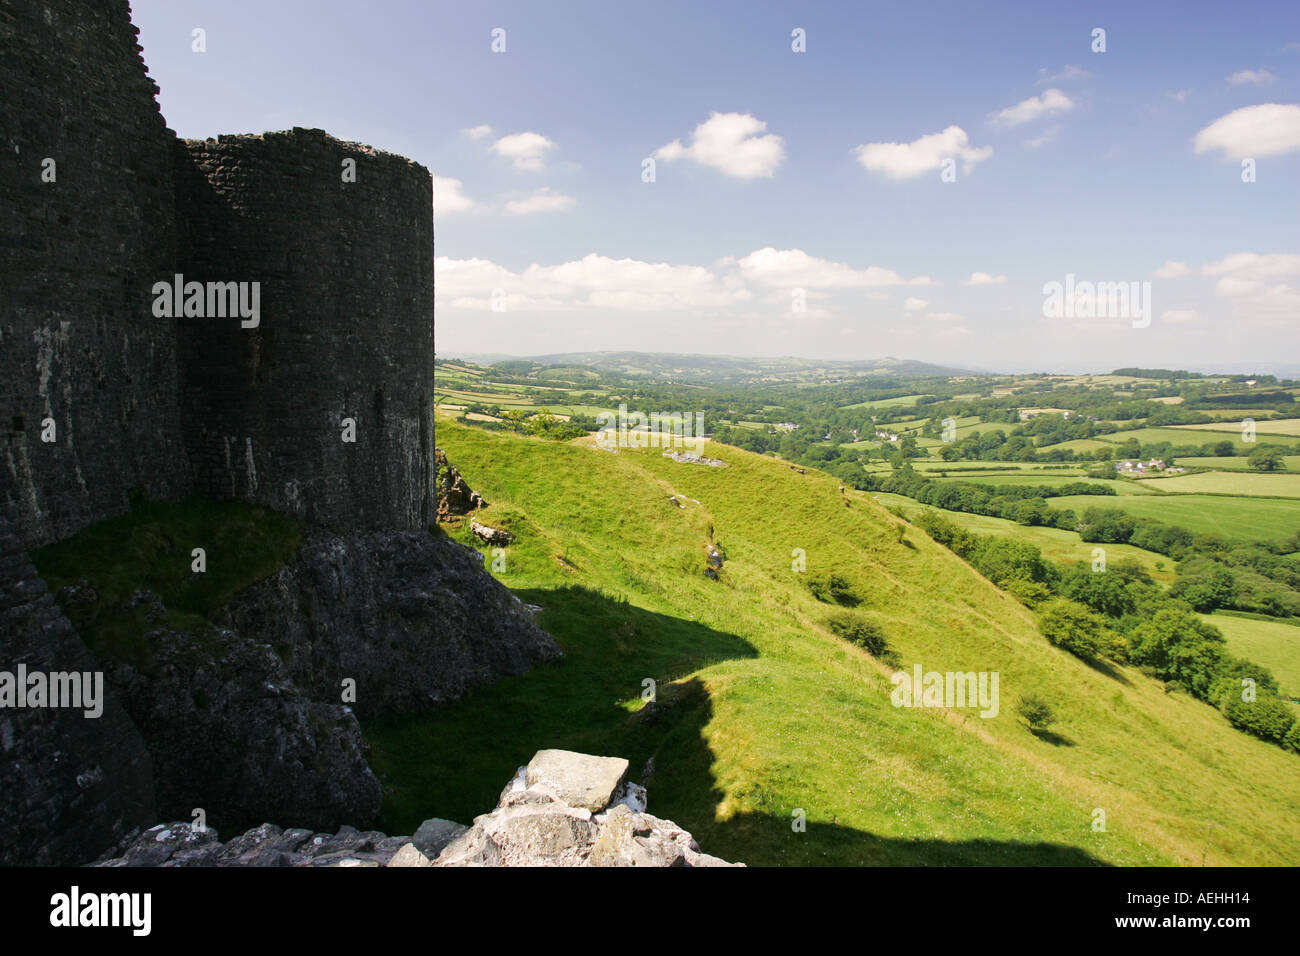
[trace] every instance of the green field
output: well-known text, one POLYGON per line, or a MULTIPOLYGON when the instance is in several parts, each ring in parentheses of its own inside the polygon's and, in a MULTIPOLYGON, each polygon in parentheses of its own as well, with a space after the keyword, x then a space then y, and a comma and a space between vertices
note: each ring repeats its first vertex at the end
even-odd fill
POLYGON ((927 397, 923 394, 899 396, 891 398, 867 401, 841 406, 846 409, 861 408, 882 408, 914 405, 922 398, 927 397))
POLYGON ((1280 474, 1225 472, 1216 471, 1162 478, 1143 479, 1141 485, 1162 491, 1181 493, 1204 493, 1249 496, 1267 496, 1300 498, 1300 474, 1280 474))
POLYGON ((1046 499, 1051 508, 1071 508, 1081 515, 1088 507, 1097 506, 1120 508, 1138 517, 1153 519, 1183 527, 1195 534, 1215 532, 1230 540, 1247 541, 1271 541, 1286 537, 1300 528, 1300 501, 1263 498, 1212 496, 1201 494, 1172 494, 1098 498, 1087 496, 1066 496, 1046 499))
MULTIPOLYGON (((1229 439, 1240 453, 1249 454, 1258 444, 1243 441, 1240 429, 1217 431, 1206 431, 1202 426, 1191 426, 1202 430, 1189 431, 1184 425, 1159 428, 1142 428, 1118 432, 1098 437, 1110 444, 1122 444, 1130 438, 1135 438, 1142 444, 1169 442, 1176 446, 1194 445, 1199 446, 1229 439)), ((1289 444, 1294 446, 1300 438, 1285 436, 1270 436, 1271 443, 1282 445, 1289 444)), ((1064 447, 1070 443, 1062 443, 1060 447, 1064 447)))
MULTIPOLYGON (((1256 432, 1258 436, 1278 437, 1300 437, 1300 418, 1290 418, 1256 423, 1256 432)), ((1180 430, 1203 430, 1224 431, 1223 425, 1211 423, 1171 426, 1180 430)), ((1239 435, 1242 429, 1238 427, 1233 429, 1239 435)))
MULTIPOLYGON (((713 443, 704 452, 728 462, 726 469, 676 463, 655 449, 608 454, 586 439, 556 443, 440 422, 438 440, 469 483, 492 503, 481 518, 515 533, 501 578, 524 600, 542 607, 538 620, 560 641, 566 656, 426 714, 365 725, 374 765, 387 789, 382 830, 405 833, 430 814, 467 820, 494 801, 503 782, 539 748, 556 747, 627 756, 637 777, 651 756, 650 811, 684 825, 710 853, 754 864, 1300 864, 1300 776, 1296 756, 1233 729, 1218 711, 1127 668, 1099 671, 1045 642, 1028 611, 918 530, 902 524, 863 493, 841 494, 833 477, 713 443), (892 707, 888 666, 832 635, 823 625, 832 609, 811 596, 805 577, 833 571, 846 577, 863 599, 856 612, 881 626, 901 667, 1000 673, 999 715, 983 720, 973 711, 892 707), (1015 713, 1016 698, 1033 690, 1050 695, 1060 716, 1051 740, 1032 735, 1015 713), (710 540, 727 554, 719 582, 702 574, 710 540), (650 717, 641 712, 642 680, 657 679, 660 702, 650 717), (1091 831, 1096 807, 1107 809, 1107 832, 1091 831), (683 510, 665 502, 672 492, 699 501, 683 510), (795 811, 807 814, 807 832, 791 830, 795 811)), ((461 525, 452 535, 472 543, 461 525)))
MULTIPOLYGON (((1210 468, 1223 471, 1255 471, 1248 465, 1248 456, 1229 456, 1225 457, 1178 457, 1176 463, 1180 466, 1188 468, 1210 468)), ((1290 471, 1300 472, 1300 455, 1290 455, 1284 457, 1285 468, 1290 471)))
POLYGON ((1109 449, 1113 448, 1113 443, 1096 439, 1075 439, 1043 447, 1054 449, 1069 449, 1077 452, 1093 452, 1099 449, 1109 449))
POLYGON ((1232 653, 1257 662, 1270 670, 1277 679, 1281 690, 1292 698, 1300 698, 1300 625, 1234 615, 1230 612, 1219 612, 1212 615, 1200 615, 1223 632, 1232 653))
MULTIPOLYGON (((1078 475, 1046 473, 1021 472, 995 474, 969 473, 956 473, 943 477, 932 475, 936 481, 969 481, 982 484, 1007 485, 1027 484, 1034 485, 1057 486, 1079 482, 1113 488, 1118 496, 1144 495, 1159 494, 1144 482, 1090 478, 1078 475)), ((1103 502, 1109 499, 1109 495, 1098 499, 1103 502)))

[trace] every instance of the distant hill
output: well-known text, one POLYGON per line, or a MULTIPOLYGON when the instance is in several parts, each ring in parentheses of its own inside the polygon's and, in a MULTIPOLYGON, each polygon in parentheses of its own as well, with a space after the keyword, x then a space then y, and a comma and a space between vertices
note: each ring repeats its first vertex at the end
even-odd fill
MULTIPOLYGON (((728 382, 789 380, 814 381, 819 379, 877 375, 936 377, 979 375, 988 373, 891 357, 869 360, 841 361, 790 357, 764 358, 623 351, 600 351, 594 352, 559 353, 528 357, 522 360, 545 366, 586 366, 600 371, 659 380, 673 380, 687 382, 728 382)), ((499 364, 504 361, 521 361, 519 357, 490 354, 457 353, 457 357, 485 365, 499 364)))

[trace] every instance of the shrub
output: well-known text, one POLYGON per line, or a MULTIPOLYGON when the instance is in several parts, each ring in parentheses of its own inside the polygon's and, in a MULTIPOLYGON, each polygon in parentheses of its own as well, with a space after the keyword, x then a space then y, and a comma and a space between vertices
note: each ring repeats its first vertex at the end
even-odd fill
POLYGON ((1229 699, 1222 709, 1226 717, 1235 727, 1262 739, 1283 744, 1297 723, 1291 707, 1281 699, 1266 693, 1260 693, 1254 701, 1247 702, 1239 699, 1229 699))
POLYGON ((1042 582, 1027 580, 1023 578, 1014 578, 1001 583, 1002 589, 1030 608, 1035 608, 1044 602, 1050 600, 1053 596, 1050 588, 1042 582))
POLYGON ((1055 721, 1055 712, 1048 702, 1038 695, 1031 693, 1020 697, 1017 706, 1017 713, 1025 719, 1031 730, 1044 731, 1055 721))
POLYGON ((1039 614, 1039 629, 1050 642, 1084 659, 1093 659, 1106 653, 1114 647, 1116 635, 1107 624, 1106 620, 1084 605, 1068 599, 1058 598, 1045 604, 1039 614))
POLYGON ((864 649, 870 654, 878 658, 887 655, 888 645, 884 633, 875 623, 857 614, 849 612, 841 612, 827 618, 826 625, 834 634, 864 649))
POLYGON ((857 595, 849 581, 838 573, 832 572, 824 576, 812 577, 807 580, 807 585, 812 594, 821 602, 838 604, 844 606, 855 606, 861 603, 861 598, 857 595))

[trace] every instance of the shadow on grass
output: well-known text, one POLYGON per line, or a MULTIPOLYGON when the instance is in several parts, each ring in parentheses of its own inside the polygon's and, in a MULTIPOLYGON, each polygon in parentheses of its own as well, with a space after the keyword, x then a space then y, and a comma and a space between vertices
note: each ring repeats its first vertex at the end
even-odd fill
POLYGON ((1101 658, 1080 658, 1085 665, 1097 672, 1126 686, 1133 686, 1125 675, 1108 661, 1101 658))
POLYGON ((1029 732, 1038 739, 1055 746, 1077 746, 1072 739, 1048 730, 1031 728, 1029 732))
POLYGON ((637 608, 585 588, 516 591, 522 600, 542 607, 538 622, 556 637, 566 657, 476 691, 459 701, 422 714, 368 721, 363 728, 372 749, 372 764, 385 786, 385 805, 376 828, 392 834, 411 834, 426 817, 438 816, 466 823, 495 806, 503 787, 537 750, 552 748, 628 758, 629 777, 649 787, 650 812, 689 829, 706 853, 754 865, 1098 865, 1100 861, 1078 848, 1042 843, 889 839, 834 823, 808 821, 805 832, 793 832, 791 808, 773 807, 719 821, 714 814, 723 797, 713 777, 715 758, 704 734, 713 716, 712 700, 702 681, 685 676, 718 661, 757 656, 749 642, 694 622, 637 608), (643 679, 656 680, 656 701, 642 707, 643 679))

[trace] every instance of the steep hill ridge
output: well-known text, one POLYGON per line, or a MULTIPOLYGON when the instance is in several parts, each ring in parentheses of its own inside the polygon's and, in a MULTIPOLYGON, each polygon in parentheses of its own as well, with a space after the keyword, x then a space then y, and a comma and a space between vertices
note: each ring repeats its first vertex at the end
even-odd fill
POLYGON ((529 727, 494 745, 493 728, 527 711, 531 727, 565 726, 549 699, 566 680, 565 714, 587 722, 567 732, 593 751, 606 739, 626 743, 616 751, 656 762, 657 791, 668 812, 720 855, 745 862, 1295 864, 1300 837, 1300 771, 1293 756, 1235 731, 1218 712, 1129 668, 1094 669, 1046 643, 1027 610, 937 543, 831 477, 727 447, 710 444, 704 454, 728 461, 725 470, 676 463, 655 448, 608 453, 586 439, 563 444, 439 423, 439 439, 470 484, 492 503, 481 519, 516 535, 499 578, 542 609, 538 622, 556 636, 568 657, 413 724, 365 727, 381 778, 397 787, 385 816, 400 820, 406 786, 434 786, 453 805, 458 787, 472 794, 491 765, 494 778, 531 743, 529 727), (824 625, 835 608, 815 600, 804 582, 833 570, 848 580, 863 600, 855 611, 881 628, 901 670, 999 672, 1001 701, 997 717, 980 718, 975 710, 892 707, 890 667, 832 635, 824 625), (473 734, 487 752, 436 783, 410 769, 407 736, 417 731, 473 734), (646 677, 658 681, 661 702, 673 686, 698 684, 704 697, 689 708, 666 706, 651 728, 634 726, 646 677), (1028 692, 1046 692, 1061 714, 1055 735, 1033 736, 1014 712, 1016 699, 1028 692), (718 541, 728 558, 717 582, 705 577, 705 544, 718 541), (791 571, 795 548, 806 553, 807 572, 791 571), (803 834, 790 828, 802 809, 809 823, 803 834), (701 502, 669 503, 669 492, 701 502))

